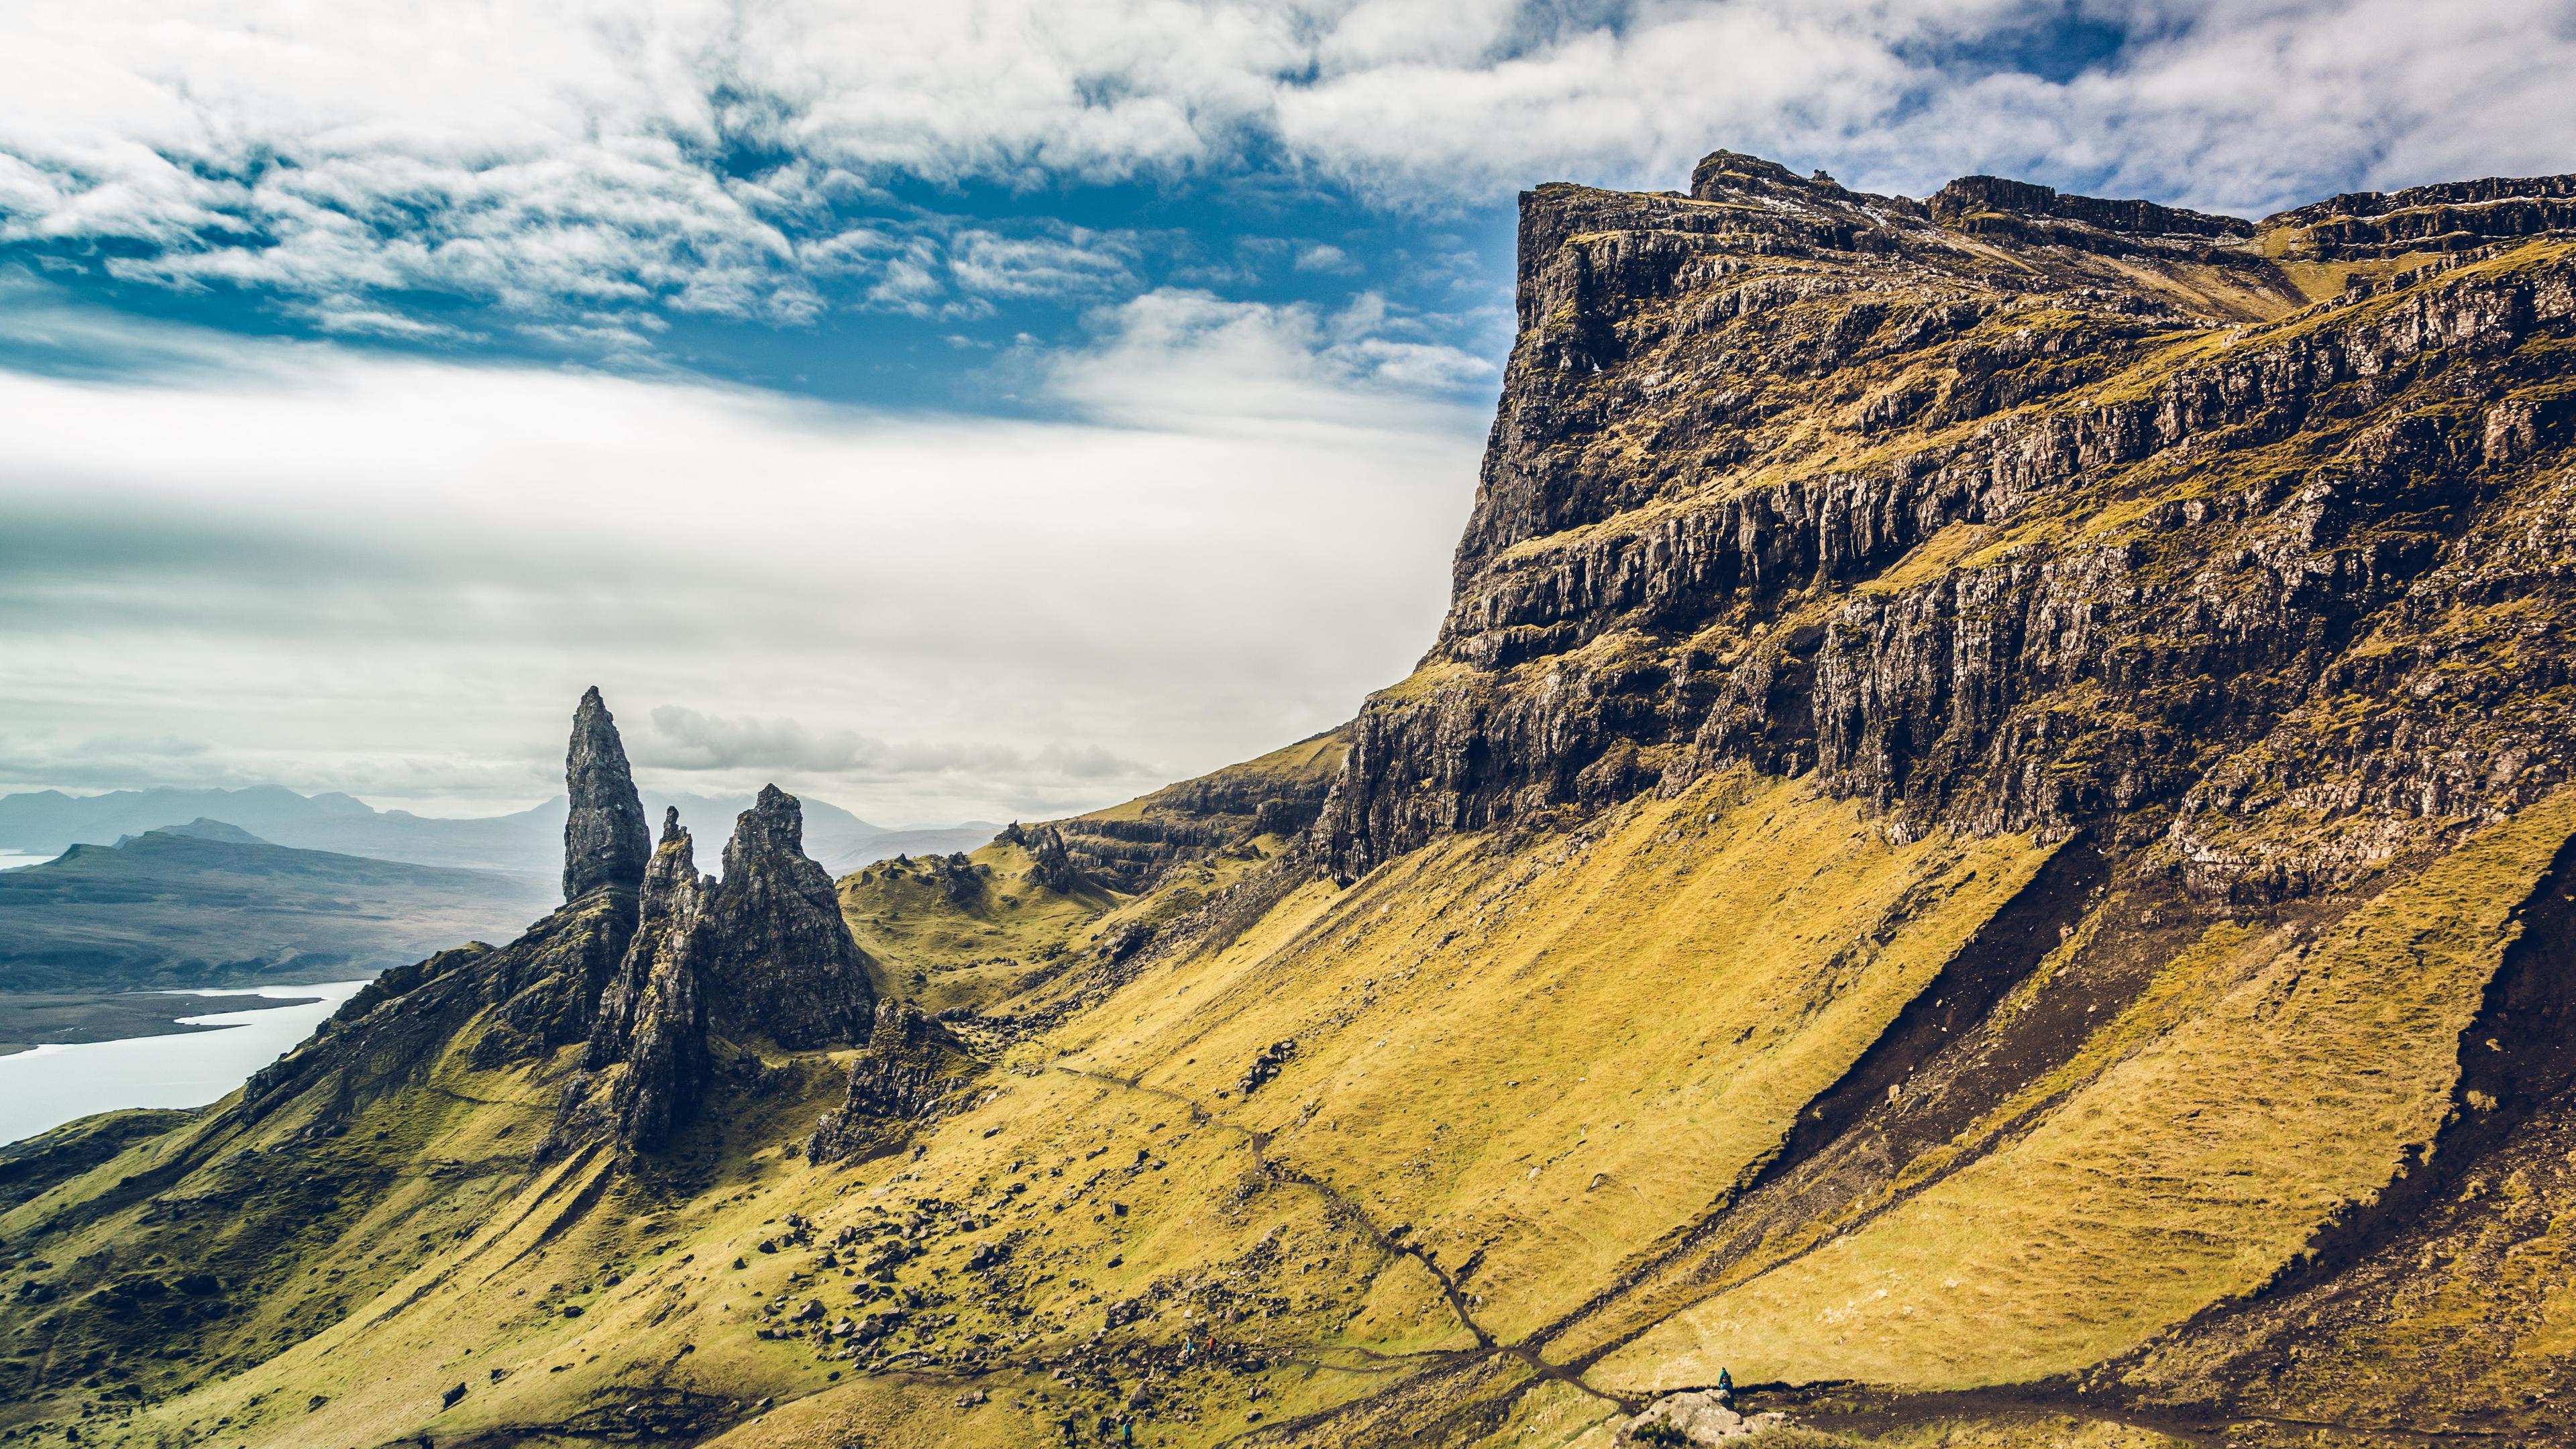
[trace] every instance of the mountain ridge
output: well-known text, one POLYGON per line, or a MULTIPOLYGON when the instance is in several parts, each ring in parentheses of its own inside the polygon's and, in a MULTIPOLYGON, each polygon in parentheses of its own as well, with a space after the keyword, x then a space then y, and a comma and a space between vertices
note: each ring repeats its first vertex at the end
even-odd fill
MULTIPOLYGON (((283 786, 263 785, 228 789, 157 788, 78 797, 53 790, 0 795, 0 849, 54 854, 74 843, 109 844, 116 838, 202 818, 219 819, 279 844, 437 866, 515 871, 551 871, 559 867, 559 835, 567 797, 508 814, 482 817, 427 817, 399 809, 378 811, 354 797, 332 791, 305 797, 283 786)), ((897 828, 877 826, 824 801, 810 802, 821 857, 841 872, 903 853, 945 853, 982 844, 999 826, 973 820, 953 827, 897 828)), ((680 808, 687 819, 726 824, 754 802, 751 797, 645 794, 650 809, 680 808)))

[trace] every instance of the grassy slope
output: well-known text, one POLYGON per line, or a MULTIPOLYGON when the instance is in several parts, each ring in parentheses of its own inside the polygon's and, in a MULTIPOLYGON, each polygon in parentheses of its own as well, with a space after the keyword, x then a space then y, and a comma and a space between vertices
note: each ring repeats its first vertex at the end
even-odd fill
POLYGON ((1216 1103, 1272 1041, 1295 1037, 1297 1055, 1238 1112, 1244 1123, 1275 1134, 1273 1149, 1360 1197, 1382 1222, 1410 1222, 1446 1264, 1467 1265, 1491 1331, 1515 1338, 1598 1288, 1629 1256, 1701 1213, 1779 1143, 1797 1109, 1836 1078, 1974 927, 2029 876, 2043 854, 2017 839, 1888 847, 1851 806, 1822 803, 1787 781, 1753 789, 1729 780, 1635 811, 1589 839, 1543 841, 1517 852, 1460 841, 1396 864, 1347 896, 1317 884, 1231 951, 1141 980, 1113 1010, 1063 1038, 1073 1063, 1216 1103))
POLYGON ((999 841, 973 851, 969 860, 992 873, 963 909, 950 902, 935 867, 900 868, 888 861, 844 877, 838 882, 842 913, 861 949, 881 965, 880 989, 934 1012, 957 1006, 978 1007, 1008 995, 1033 974, 1053 969, 1094 920, 1119 906, 1114 894, 1086 885, 1065 896, 1033 882, 1027 850, 999 841))
POLYGON ((2448 1109, 2458 1042, 2513 931, 2510 917, 2576 825, 2576 800, 2563 796, 2527 812, 2355 911, 2317 938, 2221 926, 2172 960, 2153 990, 2101 1030, 2102 1049, 2036 1090, 2063 1100, 2011 1139, 1866 1224, 1810 1250, 1737 1266, 1738 1283, 1608 1361, 1603 1380, 1640 1386, 1710 1380, 1724 1363, 1752 1377, 1845 1378, 1959 1387, 2064 1373, 2118 1354, 2213 1301, 2257 1288, 2338 1210, 2371 1197, 2429 1143, 2448 1109))
MULTIPOLYGON (((1300 1425, 1304 1442, 1364 1441, 1370 1424, 1435 1423, 1456 1443, 1460 1404, 1487 1404, 1479 1429, 1563 1443, 1596 1431, 1610 1406, 1501 1357, 1471 1361, 1479 1332, 1508 1343, 1558 1319, 1667 1247, 1777 1151, 1792 1115, 1833 1081, 2048 854, 2018 838, 1888 843, 1858 811, 1790 782, 1733 778, 1615 812, 1577 833, 1454 840, 1343 890, 1303 885, 1220 951, 1154 958, 1102 1003, 1013 1051, 973 1106, 926 1138, 926 1153, 820 1170, 782 1152, 835 1096, 828 1058, 679 1147, 663 1174, 611 1179, 586 1160, 527 1176, 521 1154, 552 1102, 539 1068, 474 1072, 469 1029, 421 1084, 389 1096, 329 1143, 298 1142, 292 1113, 262 1124, 156 1208, 115 1189, 206 1125, 144 1142, 0 1218, 0 1234, 55 1257, 184 1251, 222 1215, 173 1216, 167 1203, 215 1180, 248 1187, 278 1146, 306 1179, 388 1179, 255 1251, 291 1269, 213 1331, 235 1373, 126 1421, 140 1443, 166 1432, 284 1445, 375 1444, 420 1427, 446 1439, 642 1408, 714 1429, 775 1398, 725 1443, 930 1442, 1043 1443, 1152 1391, 1151 1441, 1210 1444, 1262 1423, 1300 1425), (877 1374, 821 1342, 758 1337, 772 1303, 862 1315, 893 1291, 923 1303, 877 1374), (925 1250, 883 1285, 811 1248, 760 1253, 791 1211, 823 1225, 903 1223, 925 1250), (1260 1370, 1181 1368, 1171 1346, 1193 1324, 1258 1349, 1260 1370), (1126 1299, 1146 1312, 1100 1341, 1140 1356, 1059 1379, 1126 1299), (1245 1098, 1237 1085, 1255 1052, 1289 1036, 1299 1044, 1277 1077, 1245 1098), (1002 1275, 968 1273, 969 1253, 1011 1242, 1002 1275), (1412 1248, 1461 1283, 1455 1307, 1412 1248)), ((2069 1065, 2033 1088, 2047 1103, 1958 1171, 1862 1227, 1714 1299, 1602 1365, 1596 1385, 1691 1382, 1722 1354, 1740 1373, 1930 1383, 2002 1380, 2097 1357, 2263 1277, 2335 1201, 2365 1195, 2440 1113, 2449 1049, 2506 934, 2505 915, 2576 819, 2562 802, 2523 816, 2304 943, 2245 930, 2183 953, 2069 1065)), ((2147 1442, 2098 1425, 2034 1438, 1997 1420, 1954 1442, 2147 1442)), ((960 919, 941 937, 924 900, 913 939, 986 950, 960 919)), ((1101 918, 1085 903, 1062 917, 1087 936, 1101 918)), ((904 937, 869 943, 900 970, 904 937)), ((1151 896, 1117 915, 1172 910, 1151 896)))

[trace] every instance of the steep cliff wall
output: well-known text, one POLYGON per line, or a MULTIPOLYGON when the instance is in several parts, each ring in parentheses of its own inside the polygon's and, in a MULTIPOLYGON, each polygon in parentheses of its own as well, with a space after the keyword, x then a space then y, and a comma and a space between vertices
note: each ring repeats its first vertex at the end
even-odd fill
POLYGON ((1701 164, 1688 197, 1547 186, 1522 197, 1518 334, 1440 637, 1413 677, 1368 702, 1316 838, 1345 879, 1446 832, 1590 808, 1743 762, 1869 801, 1901 836, 1946 823, 1983 831, 2096 827, 2121 849, 2154 848, 2205 893, 2242 900, 2311 892, 2525 806, 2567 776, 2568 429, 2576 408, 2576 207, 2569 178, 2495 180, 2339 198, 2254 224, 1974 177, 1921 202, 1862 194, 1723 151, 1701 164))

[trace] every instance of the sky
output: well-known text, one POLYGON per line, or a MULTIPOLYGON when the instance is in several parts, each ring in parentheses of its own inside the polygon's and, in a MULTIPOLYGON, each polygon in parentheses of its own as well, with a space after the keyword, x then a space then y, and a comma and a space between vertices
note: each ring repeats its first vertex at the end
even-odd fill
POLYGON ((22 0, 0 10, 0 790, 277 783, 443 814, 515 810, 555 792, 571 703, 599 683, 650 786, 735 791, 774 779, 892 825, 1044 816, 1100 806, 1329 728, 1409 670, 1435 632, 1510 338, 1515 193, 1549 179, 1666 190, 1719 146, 1910 196, 1978 171, 2249 216, 2350 190, 2576 168, 2576 0, 1804 0, 1669 3, 1341 0, 578 0, 359 6, 308 0, 22 0))

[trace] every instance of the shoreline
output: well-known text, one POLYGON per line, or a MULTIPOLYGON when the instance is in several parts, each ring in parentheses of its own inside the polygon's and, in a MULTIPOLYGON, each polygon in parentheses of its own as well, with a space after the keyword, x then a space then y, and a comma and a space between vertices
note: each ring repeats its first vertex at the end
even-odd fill
POLYGON ((188 1021, 221 1011, 215 1003, 246 996, 264 1003, 253 1010, 285 1009, 324 1001, 322 994, 262 995, 264 991, 301 990, 304 983, 278 983, 259 987, 116 991, 0 991, 0 1059, 16 1056, 47 1046, 91 1045, 112 1041, 201 1034, 240 1029, 241 1022, 206 1023, 188 1021))

